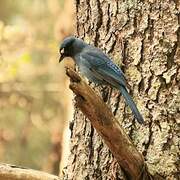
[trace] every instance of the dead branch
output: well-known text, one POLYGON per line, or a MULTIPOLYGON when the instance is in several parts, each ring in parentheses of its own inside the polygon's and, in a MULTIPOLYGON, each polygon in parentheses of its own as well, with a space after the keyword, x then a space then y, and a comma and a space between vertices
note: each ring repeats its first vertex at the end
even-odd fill
POLYGON ((0 164, 0 179, 3 180, 59 180, 61 179, 57 176, 53 175, 40 171, 30 169, 16 166, 14 165, 4 164, 0 164))
POLYGON ((129 179, 151 179, 151 175, 148 172, 142 154, 138 152, 136 148, 131 141, 129 137, 128 137, 116 118, 114 116, 110 109, 98 95, 94 91, 78 74, 78 73, 71 69, 67 67, 66 73, 70 78, 71 82, 70 84, 70 88, 76 95, 75 99, 76 101, 76 106, 81 109, 82 112, 88 117, 91 122, 93 126, 101 136, 110 149, 112 153, 115 157, 121 167, 124 171, 128 178, 129 179))

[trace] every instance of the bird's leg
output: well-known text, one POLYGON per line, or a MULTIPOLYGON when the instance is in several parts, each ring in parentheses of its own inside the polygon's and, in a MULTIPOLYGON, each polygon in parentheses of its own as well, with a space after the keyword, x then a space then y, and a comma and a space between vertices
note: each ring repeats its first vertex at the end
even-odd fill
POLYGON ((104 102, 108 102, 109 104, 111 93, 112 95, 112 87, 110 86, 102 86, 102 97, 104 101, 104 102))
POLYGON ((101 92, 103 101, 105 102, 109 101, 108 100, 109 91, 110 87, 105 85, 100 84, 91 82, 89 82, 90 85, 93 84, 93 89, 99 88, 100 92, 101 92))

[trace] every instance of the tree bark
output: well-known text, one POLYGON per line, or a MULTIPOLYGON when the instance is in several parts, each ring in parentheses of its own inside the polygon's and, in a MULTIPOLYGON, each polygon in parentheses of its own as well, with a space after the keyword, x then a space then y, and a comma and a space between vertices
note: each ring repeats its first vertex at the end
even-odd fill
POLYGON ((133 144, 130 139, 126 134, 124 130, 120 125, 117 119, 115 118, 110 109, 103 101, 87 83, 84 81, 82 79, 73 69, 67 68, 66 71, 67 75, 69 76, 71 80, 70 87, 75 94, 75 98, 76 104, 75 104, 91 122, 91 123, 98 133, 102 138, 116 159, 118 163, 125 173, 126 177, 129 179, 145 179, 150 180, 153 178, 148 171, 145 163, 142 154, 138 152, 136 148, 133 144))
MULTIPOLYGON (((131 93, 141 112, 145 120, 145 126, 140 126, 134 120, 131 111, 125 105, 124 100, 119 94, 117 90, 105 88, 95 88, 97 94, 101 96, 111 109, 116 118, 123 127, 140 153, 142 153, 150 172, 155 175, 159 174, 159 178, 168 179, 178 179, 179 175, 178 158, 179 147, 178 149, 178 124, 180 121, 179 107, 180 103, 179 88, 178 83, 180 75, 179 67, 180 63, 179 37, 180 33, 179 27, 180 19, 180 5, 178 1, 163 0, 151 1, 123 0, 125 1, 91 0, 87 1, 83 0, 76 0, 77 24, 77 35, 86 41, 100 48, 110 56, 117 65, 121 66, 125 73, 128 83, 131 87, 131 93)), ((74 119, 70 124, 71 132, 71 151, 68 164, 64 171, 64 179, 127 179, 124 173, 120 168, 116 159, 111 153, 89 121, 82 113, 79 109, 75 108, 74 119)))

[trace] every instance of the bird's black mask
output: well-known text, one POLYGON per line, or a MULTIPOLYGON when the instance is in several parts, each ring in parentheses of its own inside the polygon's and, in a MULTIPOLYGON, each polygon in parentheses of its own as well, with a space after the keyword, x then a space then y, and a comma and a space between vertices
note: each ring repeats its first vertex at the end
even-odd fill
POLYGON ((59 64, 66 56, 64 52, 64 48, 61 49, 60 47, 59 54, 60 52, 59 64))

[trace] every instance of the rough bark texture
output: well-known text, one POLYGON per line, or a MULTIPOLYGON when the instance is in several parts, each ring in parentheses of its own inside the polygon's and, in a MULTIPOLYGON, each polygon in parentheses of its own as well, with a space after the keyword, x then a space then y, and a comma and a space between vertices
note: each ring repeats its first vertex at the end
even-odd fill
POLYGON ((142 154, 138 152, 136 148, 122 127, 119 122, 114 116, 110 109, 96 93, 73 69, 67 68, 66 71, 67 75, 69 76, 71 81, 70 86, 71 90, 75 93, 75 97, 76 105, 91 122, 91 123, 98 133, 102 138, 105 143, 109 148, 112 154, 113 154, 121 168, 122 168, 126 176, 130 179, 134 178, 135 179, 142 179, 151 180, 151 176, 146 167, 142 154))
MULTIPOLYGON (((110 90, 107 88, 96 88, 97 93, 100 94, 110 107, 117 119, 121 119, 120 124, 123 126, 137 148, 143 154, 149 169, 152 174, 158 174, 165 179, 176 179, 180 176, 179 171, 178 157, 179 149, 178 145, 179 141, 178 135, 180 119, 179 107, 180 103, 180 99, 178 83, 180 79, 180 72, 179 68, 180 62, 180 55, 179 42, 180 34, 179 29, 180 17, 180 5, 179 1, 167 0, 151 0, 147 1, 129 0, 110 0, 76 0, 77 22, 77 35, 86 41, 100 48, 111 56, 114 62, 123 68, 125 73, 127 80, 131 87, 131 93, 139 108, 143 115, 146 122, 144 126, 140 126, 134 121, 130 110, 125 105, 124 100, 119 94, 117 90, 110 90)), ((124 175, 112 154, 92 126, 88 119, 77 109, 75 109, 74 120, 70 123, 71 133, 71 153, 69 159, 69 165, 66 167, 64 179, 125 179, 124 175)))

